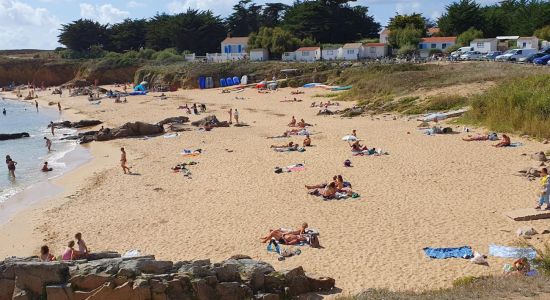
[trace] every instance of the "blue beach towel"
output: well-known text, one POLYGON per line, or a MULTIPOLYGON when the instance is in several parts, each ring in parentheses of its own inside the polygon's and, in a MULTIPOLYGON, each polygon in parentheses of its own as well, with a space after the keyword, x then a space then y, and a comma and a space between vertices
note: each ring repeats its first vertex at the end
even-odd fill
POLYGON ((516 143, 512 143, 507 147, 512 147, 512 148, 516 147, 520 147, 523 146, 523 143, 519 142, 514 142, 516 143))
POLYGON ((522 248, 510 247, 497 245, 491 244, 493 245, 489 245, 489 255, 492 256, 506 258, 522 258, 524 257, 531 260, 535 258, 537 254, 533 248, 522 248))
POLYGON ((433 248, 427 247, 423 249, 425 253, 428 257, 437 259, 456 258, 461 258, 468 259, 473 257, 473 252, 470 246, 464 246, 463 247, 453 248, 433 248))

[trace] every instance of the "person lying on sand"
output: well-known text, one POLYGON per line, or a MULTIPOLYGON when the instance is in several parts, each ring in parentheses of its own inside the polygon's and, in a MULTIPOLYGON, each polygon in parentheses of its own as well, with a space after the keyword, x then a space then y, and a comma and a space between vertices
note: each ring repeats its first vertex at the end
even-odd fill
POLYGON ((341 175, 339 175, 337 176, 335 181, 338 192, 346 192, 346 193, 351 191, 351 184, 343 180, 343 176, 341 175))
POLYGON ((497 143, 499 144, 494 145, 494 147, 507 147, 511 145, 511 141, 509 137, 507 135, 503 134, 501 142, 497 143))
POLYGON ((523 257, 525 258, 521 258, 515 261, 512 266, 515 271, 509 274, 516 275, 523 275, 525 276, 530 272, 531 268, 527 258, 523 257))
POLYGON ((294 127, 296 126, 296 122, 297 122, 294 116, 292 116, 292 118, 289 124, 287 125, 290 127, 294 127))
POLYGON ((305 128, 307 124, 305 123, 304 119, 301 119, 300 122, 297 123, 297 126, 300 128, 305 128))
POLYGON ((303 141, 303 147, 311 147, 311 139, 309 134, 307 134, 303 141))
POLYGON ((280 145, 271 145, 270 148, 291 148, 295 146, 297 146, 297 144, 292 143, 294 142, 289 142, 288 144, 280 145))
POLYGON ((307 134, 305 130, 306 129, 291 129, 293 130, 289 130, 284 133, 283 132, 283 136, 287 137, 293 135, 305 135, 307 134))
POLYGON ((291 91, 292 96, 293 95, 304 94, 305 92, 298 90, 294 91, 291 91))
POLYGON ((294 97, 293 99, 288 100, 286 99, 279 102, 301 102, 304 100, 298 99, 294 97))
POLYGON ((280 228, 275 230, 271 229, 269 234, 265 237, 261 237, 262 243, 266 243, 273 238, 274 238, 278 241, 282 239, 285 234, 296 235, 300 235, 305 233, 308 227, 308 223, 304 222, 299 229, 293 230, 288 230, 280 228))
POLYGON ((488 135, 484 136, 478 135, 478 136, 471 137, 473 136, 469 136, 466 138, 462 138, 463 141, 468 141, 466 142, 475 141, 485 141, 489 140, 489 136, 488 135))

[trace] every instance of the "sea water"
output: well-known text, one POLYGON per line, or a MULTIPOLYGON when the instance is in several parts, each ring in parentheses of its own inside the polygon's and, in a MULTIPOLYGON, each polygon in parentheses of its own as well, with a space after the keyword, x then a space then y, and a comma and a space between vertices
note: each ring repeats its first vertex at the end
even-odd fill
MULTIPOLYGON (((10 198, 24 190, 59 176, 83 160, 88 159, 78 151, 88 151, 77 145, 77 141, 60 140, 65 136, 76 133, 74 129, 57 129, 52 137, 51 130, 47 127, 50 121, 56 122, 63 120, 62 113, 55 108, 35 108, 34 102, 24 102, 0 98, 0 133, 16 133, 25 132, 29 133, 31 137, 12 140, 0 141, 0 216, 4 215, 2 211, 10 198), (17 178, 10 177, 5 162, 5 155, 10 155, 13 160, 17 162, 15 174, 17 178), (47 161, 53 172, 41 172, 42 166, 47 161), (52 150, 48 151, 44 137, 48 137, 52 142, 52 150), (6 109, 6 114, 1 113, 2 109, 6 109)), ((42 192, 37 190, 36 194, 38 198, 42 192)))

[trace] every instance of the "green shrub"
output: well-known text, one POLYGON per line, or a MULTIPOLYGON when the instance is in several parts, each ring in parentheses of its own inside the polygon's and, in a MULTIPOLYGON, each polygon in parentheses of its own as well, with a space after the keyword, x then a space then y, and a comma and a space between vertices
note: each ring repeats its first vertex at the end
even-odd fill
POLYGON ((455 279, 453 282, 453 287, 457 287, 469 285, 473 283, 477 280, 477 277, 471 276, 465 276, 455 279))

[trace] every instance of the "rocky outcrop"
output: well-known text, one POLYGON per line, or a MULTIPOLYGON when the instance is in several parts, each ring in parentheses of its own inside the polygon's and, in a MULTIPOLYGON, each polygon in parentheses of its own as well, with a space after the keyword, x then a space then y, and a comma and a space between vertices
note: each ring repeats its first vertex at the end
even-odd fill
POLYGON ((4 60, 0 60, 0 86, 4 86, 12 83, 12 82, 25 84, 29 82, 33 83, 39 86, 43 84, 46 86, 60 85, 74 78, 76 72, 80 66, 80 61, 59 61, 43 59, 6 59, 4 60))
POLYGON ((14 139, 18 139, 28 137, 30 137, 29 133, 25 132, 23 132, 21 133, 4 134, 0 134, 0 141, 10 140, 14 139))
MULTIPOLYGON (((74 122, 66 121, 54 123, 53 124, 55 128, 80 128, 96 126, 101 124, 104 122, 97 120, 79 120, 81 121, 74 122)), ((52 126, 50 125, 52 124, 48 125, 48 128, 52 126)))
POLYGON ((181 124, 189 122, 189 118, 184 116, 179 116, 177 117, 173 117, 167 118, 157 123, 157 125, 162 126, 169 124, 173 125, 176 124, 181 124))
POLYGON ((229 123, 226 121, 219 121, 215 115, 211 115, 197 121, 195 121, 191 123, 193 126, 202 127, 206 125, 208 125, 212 127, 229 127, 229 123))
POLYGON ((306 274, 302 267, 277 272, 271 265, 264 262, 256 261, 244 256, 238 256, 219 263, 212 263, 208 260, 174 262, 155 260, 154 256, 145 256, 129 258, 121 258, 119 254, 111 252, 97 254, 87 260, 64 262, 38 262, 37 257, 25 258, 9 258, 0 263, 0 299, 40 299, 57 300, 80 299, 94 300, 105 299, 179 299, 195 299, 204 300, 225 299, 229 300, 250 299, 286 299, 307 293, 330 292, 335 286, 335 280, 327 277, 317 277, 306 274))

